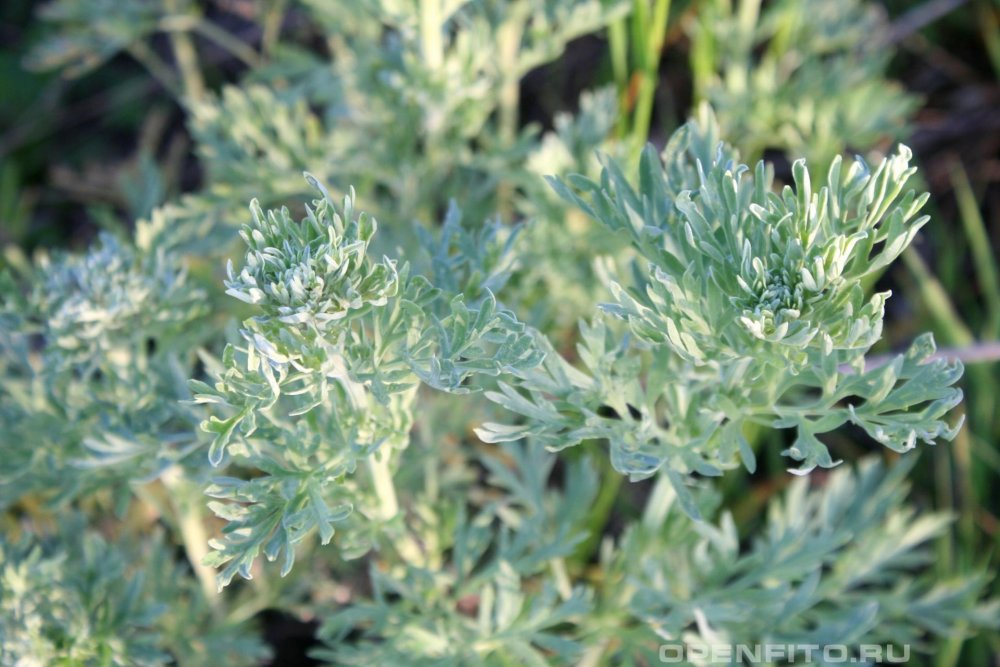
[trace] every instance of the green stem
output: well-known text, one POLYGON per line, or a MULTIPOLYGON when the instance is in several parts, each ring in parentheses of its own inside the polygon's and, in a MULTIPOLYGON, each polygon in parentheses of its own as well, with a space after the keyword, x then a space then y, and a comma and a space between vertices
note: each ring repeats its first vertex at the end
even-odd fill
POLYGON ((666 512, 672 504, 676 493, 667 475, 661 472, 657 476, 652 490, 648 498, 641 521, 644 528, 648 530, 654 530, 661 526, 666 517, 666 512))
POLYGON ((209 553, 208 545, 209 537, 205 528, 200 508, 201 493, 199 488, 184 476, 181 468, 175 466, 162 475, 162 480, 168 491, 178 529, 186 555, 198 579, 204 595, 216 616, 220 615, 222 598, 219 594, 214 570, 202 563, 209 553))
POLYGON ((262 36, 261 49, 264 57, 269 59, 272 55, 280 37, 280 32, 284 17, 287 0, 273 0, 264 17, 262 28, 262 36))
POLYGON ((572 584, 567 571, 565 562, 563 558, 556 558, 550 561, 550 566, 556 585, 557 591, 563 600, 568 600, 572 595, 572 584))
MULTIPOLYGON (((388 448, 383 448, 367 458, 367 463, 379 504, 375 516, 379 520, 387 522, 396 517, 400 510, 390 466, 393 451, 388 448)), ((405 562, 426 568, 428 559, 422 546, 408 531, 405 525, 402 526, 390 529, 387 535, 391 535, 393 548, 405 562)))
POLYGON ((987 0, 980 0, 978 8, 979 24, 984 44, 996 76, 1000 78, 1000 11, 995 4, 987 0))
POLYGON ((612 467, 609 456, 602 452, 598 454, 600 473, 599 477, 601 486, 596 499, 585 524, 586 537, 576 550, 573 560, 578 564, 586 563, 599 546, 612 511, 624 476, 612 467))
POLYGON ((616 126, 616 133, 619 139, 626 137, 628 130, 628 115, 630 111, 628 60, 627 52, 628 48, 627 17, 623 16, 612 23, 608 28, 608 36, 612 71, 618 93, 619 103, 619 111, 616 126))
POLYGON ((656 0, 651 19, 645 34, 646 43, 643 58, 640 84, 633 116, 632 133, 634 139, 636 157, 648 140, 656 89, 658 83, 659 63, 665 39, 670 9, 670 0, 656 0))
POLYGON ((400 510, 390 467, 391 453, 387 448, 383 448, 366 458, 375 491, 379 504, 377 515, 381 520, 389 520, 396 516, 400 510))
POLYGON ((920 295, 929 312, 938 325, 948 343, 965 347, 974 344, 975 337, 956 312, 945 288, 930 271, 922 258, 916 250, 910 247, 901 254, 904 263, 913 275, 920 295))
POLYGON ((577 667, 597 667, 602 664, 603 655, 611 641, 610 637, 605 637, 585 650, 576 666, 577 667))
MULTIPOLYGON (((443 13, 442 8, 443 0, 419 0, 419 27, 420 49, 430 81, 430 85, 436 88, 441 84, 442 69, 444 64, 443 13)), ((433 173, 439 161, 449 159, 443 151, 441 144, 441 120, 438 116, 440 111, 436 106, 423 109, 425 116, 423 150, 424 163, 433 173)), ((409 209, 416 218, 434 218, 435 212, 425 204, 422 194, 426 189, 425 172, 415 173, 411 170, 406 175, 403 184, 406 191, 403 195, 403 201, 410 199, 409 209)), ((402 210, 408 210, 404 203, 402 210)))
POLYGON ((422 52, 425 62, 430 69, 437 70, 442 67, 444 58, 442 0, 420 0, 420 35, 422 52))
POLYGON ((251 46, 234 35, 211 22, 192 15, 173 15, 162 19, 158 25, 161 30, 172 36, 174 35, 194 32, 211 41, 241 61, 250 68, 257 68, 262 64, 260 56, 251 46))
POLYGON ((717 55, 717 47, 712 31, 700 16, 698 18, 691 40, 689 60, 693 84, 693 108, 697 108, 700 103, 707 100, 707 91, 715 75, 717 55))
MULTIPOLYGON (((185 96, 189 104, 197 102, 204 96, 206 89, 194 44, 188 32, 184 31, 173 31, 168 34, 183 84, 185 96)), ((168 13, 182 15, 179 9, 178 0, 164 0, 164 7, 168 13)))
POLYGON ((204 37, 214 42, 244 63, 248 68, 255 69, 261 66, 261 59, 259 55, 251 46, 225 30, 208 21, 203 20, 197 22, 193 29, 204 37))
MULTIPOLYGON (((520 81, 518 69, 518 57, 526 18, 522 12, 515 11, 500 27, 497 33, 499 59, 501 71, 501 85, 498 103, 498 133, 504 148, 509 148, 516 142, 519 118, 518 116, 520 93, 519 89, 520 81)), ((502 179, 498 186, 498 195, 497 209, 503 219, 511 218, 513 206, 513 188, 509 181, 502 179)))
POLYGON ((1000 271, 997 266, 997 260, 992 253, 989 236, 974 193, 966 173, 960 163, 956 163, 951 171, 951 180, 963 225, 968 239, 979 284, 983 293, 987 318, 985 334, 988 339, 1000 339, 1000 271))
MULTIPOLYGON (((966 558, 971 554, 976 553, 977 544, 976 513, 977 506, 975 496, 976 490, 980 485, 974 474, 971 438, 968 429, 963 429, 957 435, 951 449, 954 460, 955 477, 960 481, 957 487, 958 493, 959 515, 957 523, 958 537, 965 544, 961 555, 966 558)), ((957 563, 959 569, 968 569, 974 565, 968 562, 957 563)))
POLYGON ((127 47, 127 52, 145 68, 159 84, 163 86, 173 97, 180 99, 182 95, 176 76, 172 69, 143 42, 139 41, 127 47))
POLYGON ((961 621, 956 624, 955 632, 957 636, 946 639, 940 642, 935 664, 939 667, 954 667, 959 664, 959 659, 965 639, 960 636, 964 634, 963 630, 967 623, 961 621))
POLYGON ((733 64, 725 69, 726 87, 735 93, 743 93, 748 89, 754 62, 753 55, 755 28, 759 20, 761 0, 741 0, 737 18, 739 28, 738 33, 740 40, 738 44, 737 56, 733 64))

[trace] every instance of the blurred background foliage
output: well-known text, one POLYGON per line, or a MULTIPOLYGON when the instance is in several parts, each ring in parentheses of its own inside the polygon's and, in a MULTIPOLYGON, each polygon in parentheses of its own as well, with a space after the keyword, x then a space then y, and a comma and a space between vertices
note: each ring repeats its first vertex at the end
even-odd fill
MULTIPOLYGON (((458 200, 466 228, 497 218, 518 250, 503 300, 573 358, 577 321, 608 296, 600 278, 630 251, 560 202, 540 176, 576 172, 597 176, 599 150, 633 166, 647 140, 659 148, 700 102, 713 104, 723 133, 747 160, 767 159, 779 181, 789 181, 791 160, 804 156, 821 172, 835 154, 884 155, 897 140, 911 146, 929 192, 932 221, 900 262, 872 286, 893 291, 881 353, 899 350, 925 329, 966 358, 964 426, 954 443, 924 452, 911 472, 911 504, 958 518, 928 531, 930 576, 943 581, 997 570, 1000 505, 994 490, 1000 475, 1000 367, 995 362, 1000 335, 1000 5, 995 0, 769 1, 752 0, 490 1, 417 3, 383 0, 336 3, 319 0, 58 0, 49 4, 15 0, 0 5, 0 264, 28 282, 39 279, 29 260, 40 252, 56 257, 43 273, 52 281, 73 262, 60 256, 150 228, 164 247, 189 254, 189 284, 162 294, 181 324, 199 317, 221 326, 240 310, 222 301, 220 275, 253 196, 266 206, 299 205, 310 192, 300 173, 306 169, 339 193, 354 185, 361 206, 379 218, 382 250, 413 246, 458 200), (199 308, 188 302, 197 287, 199 308)), ((375 579, 331 556, 314 568, 344 573, 309 591, 307 579, 260 578, 257 591, 237 588, 234 618, 256 618, 278 664, 295 664, 296 646, 319 641, 309 604, 351 600, 353 581, 375 579)), ((477 418, 431 401, 416 426, 415 470, 440 459, 435 485, 481 494, 483 509, 497 487, 463 478, 499 472, 479 456, 508 460, 470 435, 477 418)), ((622 577, 628 557, 608 553, 608 539, 638 515, 652 488, 646 482, 588 490, 579 452, 569 452, 554 474, 592 510, 588 518, 569 517, 592 532, 569 561, 603 568, 593 579, 622 577)), ((707 503, 729 510, 744 539, 782 520, 765 512, 790 482, 777 443, 763 443, 756 474, 727 475, 707 503)), ((186 348, 219 345, 194 334, 99 371, 122 384, 102 382, 98 402, 119 406, 137 381, 124 371, 129 364, 162 369, 152 382, 169 383, 186 348)), ((188 453, 180 443, 146 468, 82 477, 62 494, 83 511, 124 506, 114 481, 183 466, 188 453), (110 498, 85 494, 108 486, 110 498)), ((130 429, 185 431, 198 421, 175 403, 186 389, 148 388, 163 399, 123 409, 130 429)), ((931 665, 985 664, 1000 652, 995 631, 941 641, 931 648, 931 665)), ((260 656, 259 643, 221 624, 213 645, 176 643, 169 649, 192 665, 228 650, 260 656)), ((52 519, 28 481, 1 494, 7 525, 52 519)), ((140 533, 184 516, 168 507, 169 485, 144 489, 147 515, 131 510, 126 525, 140 533)), ((52 448, 75 446, 62 460, 78 457, 104 416, 69 412, 52 448)), ((433 581, 396 594, 416 605, 400 619, 379 618, 376 609, 356 611, 385 634, 398 622, 419 632, 421 599, 436 595, 433 581)), ((340 642, 359 619, 332 615, 318 632, 332 661, 357 659, 340 642)), ((140 614, 167 636, 184 637, 153 609, 147 583, 136 585, 122 614, 140 614)), ((59 569, 44 548, 0 544, 5 560, 34 563, 24 578, 59 569)), ((858 460, 872 447, 848 427, 827 440, 841 459, 858 460)), ((67 581, 67 600, 49 600, 58 615, 86 614, 86 602, 67 581)), ((52 462, 14 453, 1 469, 10 481, 12 466, 43 469, 52 462)), ((168 596, 187 596, 207 619, 214 613, 195 585, 168 596)), ((102 558, 106 543, 92 536, 80 543, 84 561, 102 558)), ((623 551, 659 549, 638 531, 624 539, 623 551)), ((35 424, 10 417, 6 438, 28 437, 35 424)), ((670 622, 648 595, 635 614, 670 622)), ((551 503, 517 510, 547 526, 551 503)), ((452 528, 470 519, 455 507, 436 520, 452 528)), ((128 650, 157 659, 143 631, 128 650)), ((510 582, 502 568, 483 576, 498 591, 510 582)), ((649 587, 666 586, 670 573, 642 572, 649 587)), ((121 451, 90 439, 90 454, 121 451)), ((140 246, 135 264, 161 261, 140 246)), ((601 631, 627 638, 634 628, 605 627, 601 631)), ((524 642, 537 646, 536 628, 525 627, 524 642)), ((118 289, 141 292, 141 281, 126 281, 118 289)), ((117 573, 128 566, 108 555, 117 573)), ((36 325, 54 316, 36 312, 36 325)))

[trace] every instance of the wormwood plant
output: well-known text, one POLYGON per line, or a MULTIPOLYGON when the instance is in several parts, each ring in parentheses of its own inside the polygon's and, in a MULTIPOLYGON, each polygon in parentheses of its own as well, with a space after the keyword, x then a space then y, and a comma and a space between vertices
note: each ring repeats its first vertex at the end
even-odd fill
MULTIPOLYGON (((134 425, 149 407, 124 401, 118 413, 103 405, 101 392, 67 401, 86 387, 119 392, 125 368, 148 368, 161 353, 174 368, 191 353, 170 345, 171 329, 200 316, 186 305, 195 295, 171 288, 185 279, 155 252, 158 226, 143 225, 134 248, 107 238, 90 254, 39 266, 57 289, 31 292, 4 308, 9 351, 39 344, 6 392, 4 429, 17 433, 51 414, 88 435, 61 437, 76 457, 58 475, 83 483, 131 480, 132 492, 157 498, 142 482, 159 476, 175 503, 167 512, 193 557, 206 535, 184 492, 208 474, 208 505, 223 522, 208 554, 191 564, 217 567, 220 588, 238 574, 274 581, 255 559, 283 560, 278 575, 295 575, 296 554, 314 532, 348 561, 368 554, 370 596, 354 591, 346 604, 332 604, 310 575, 259 599, 238 590, 231 610, 203 584, 185 592, 206 609, 203 624, 192 628, 151 601, 140 579, 105 578, 100 594, 59 579, 65 598, 33 598, 55 561, 92 558, 125 565, 118 555, 75 557, 67 548, 15 543, 4 571, 4 660, 53 655, 159 664, 199 664, 215 651, 234 651, 251 661, 261 650, 239 633, 251 610, 284 599, 305 599, 322 617, 320 658, 335 664, 560 664, 655 660, 662 642, 812 642, 920 641, 929 633, 995 624, 996 605, 977 602, 983 577, 935 584, 906 576, 948 519, 929 515, 914 524, 900 502, 902 467, 884 480, 877 464, 840 472, 823 489, 807 492, 804 481, 771 507, 770 526, 757 546, 744 553, 733 519, 720 513, 710 486, 688 487, 684 474, 715 475, 738 455, 753 468, 753 449, 738 429, 746 423, 799 429, 789 454, 809 467, 833 463, 815 435, 850 420, 902 452, 921 439, 953 435, 942 418, 959 397, 951 387, 961 368, 925 359, 933 347, 928 338, 885 367, 864 370, 864 355, 879 334, 884 294, 865 300, 858 283, 870 268, 897 255, 923 220, 913 218, 921 199, 901 193, 909 170, 905 148, 875 169, 832 167, 826 187, 812 193, 805 165, 796 164, 796 185, 776 194, 762 165, 751 179, 724 144, 716 144, 710 117, 682 128, 661 158, 647 149, 636 190, 610 161, 600 184, 573 178, 590 200, 558 182, 556 188, 634 244, 633 290, 608 284, 616 300, 604 310, 628 324, 628 335, 612 321, 582 326, 579 370, 495 300, 508 276, 510 244, 494 225, 472 234, 454 207, 438 235, 424 234, 426 272, 369 252, 376 221, 356 210, 353 192, 338 207, 321 184, 306 176, 320 196, 296 223, 287 209, 265 212, 255 203, 242 231, 246 258, 227 267, 226 292, 251 310, 219 359, 201 354, 209 378, 190 381, 191 397, 163 421, 134 425), (597 554, 601 575, 591 575, 579 559, 601 483, 590 459, 567 461, 559 486, 549 480, 559 448, 584 441, 610 442, 613 466, 636 477, 660 474, 641 518, 619 540, 606 539, 597 554), (521 424, 480 428, 484 440, 527 441, 476 454, 414 428, 422 387, 468 395, 494 376, 502 380, 486 397, 525 418, 521 424), (211 443, 183 433, 192 408, 201 404, 214 413, 201 424, 211 443), (71 309, 91 325, 68 337, 54 315, 71 309), (80 268, 121 261, 121 282, 95 278, 80 268), (152 440, 178 428, 159 448, 152 440), (61 415, 64 402, 83 412, 61 415), (148 285, 163 291, 150 303, 148 285)), ((147 570, 167 558, 156 543, 133 557, 147 570)), ((184 614, 175 589, 159 597, 184 614)), ((110 547, 86 537, 94 554, 110 547)))
POLYGON ((301 223, 293 222, 287 209, 265 213, 253 203, 253 223, 240 232, 248 247, 245 264, 239 271, 228 265, 227 293, 258 308, 261 314, 243 321, 243 345, 227 345, 214 386, 193 380, 194 402, 221 405, 234 414, 210 418, 201 428, 215 435, 207 454, 211 465, 220 466, 227 448, 239 462, 262 473, 250 479, 216 478, 205 493, 228 502, 209 505, 228 523, 207 565, 228 564, 218 577, 223 586, 238 572, 250 579, 250 565, 261 550, 272 561, 284 551, 283 574, 292 570, 295 543, 317 528, 324 545, 334 536, 334 524, 343 522, 348 534, 339 541, 347 552, 358 556, 371 546, 372 533, 400 512, 391 476, 400 450, 407 446, 417 389, 422 385, 457 394, 470 393, 473 377, 530 368, 541 360, 522 324, 496 301, 486 284, 491 276, 473 274, 469 260, 449 254, 450 246, 458 240, 457 209, 445 224, 439 252, 448 272, 444 289, 386 258, 376 262, 366 254, 377 224, 368 214, 354 214, 354 193, 345 198, 341 212, 336 211, 325 190, 310 175, 309 179, 323 194, 301 223), (353 478, 359 463, 368 467, 368 483, 359 485, 353 478))
POLYGON ((882 8, 873 3, 850 0, 834 3, 812 0, 763 3, 758 0, 710 0, 691 22, 692 47, 690 56, 696 99, 712 103, 726 136, 739 145, 749 160, 758 160, 767 149, 784 152, 793 159, 804 157, 824 172, 834 157, 848 151, 864 153, 887 139, 899 139, 917 101, 897 83, 884 78, 892 52, 885 42, 890 33, 882 8))
POLYGON ((609 441, 612 461, 618 471, 642 477, 663 468, 692 512, 694 508, 678 474, 718 475, 739 456, 751 472, 756 459, 743 434, 747 424, 796 429, 795 441, 785 454, 802 463, 797 473, 835 464, 818 435, 852 422, 877 441, 902 453, 918 443, 953 438, 957 430, 943 419, 963 396, 953 385, 962 374, 961 364, 929 359, 935 348, 930 336, 921 337, 906 354, 879 368, 865 369, 864 356, 881 335, 886 292, 866 298, 862 281, 898 257, 928 217, 915 217, 927 197, 903 190, 913 170, 905 147, 873 169, 860 158, 848 169, 835 157, 824 186, 814 193, 804 160, 793 164, 794 184, 774 193, 765 163, 759 162, 752 176, 730 148, 716 142, 714 120, 707 114, 700 123, 691 123, 674 135, 661 160, 651 148, 642 155, 637 192, 614 163, 607 163, 599 184, 582 177, 552 182, 559 192, 613 232, 628 236, 638 256, 631 264, 631 284, 608 283, 614 301, 602 306, 605 313, 625 321, 635 340, 617 339, 603 322, 584 326, 579 354, 588 372, 582 373, 551 353, 542 369, 519 374, 516 388, 505 383, 490 399, 528 419, 520 425, 485 425, 478 434, 492 443, 532 437, 557 450, 595 437, 609 441))
MULTIPOLYGON (((906 501, 915 445, 950 440, 960 428, 960 364, 937 360, 928 334, 887 363, 871 364, 888 296, 870 288, 926 223, 906 147, 869 161, 838 158, 848 143, 866 153, 904 119, 908 100, 870 94, 883 88, 884 59, 849 45, 876 20, 865 5, 695 2, 692 60, 698 96, 715 103, 718 118, 705 106, 658 151, 650 146, 631 164, 652 112, 657 49, 640 57, 644 77, 630 137, 607 140, 622 111, 608 89, 583 93, 577 113, 559 113, 550 132, 518 123, 519 82, 528 70, 560 56, 568 40, 623 21, 628 2, 571 2, 261 2, 238 23, 215 5, 171 0, 127 1, 120 15, 104 0, 52 3, 42 14, 56 30, 32 55, 30 64, 77 76, 124 52, 140 62, 178 102, 205 178, 197 190, 162 203, 130 230, 112 225, 82 252, 6 253, 0 287, 0 475, 0 665, 249 665, 266 663, 260 612, 270 609, 317 622, 314 658, 330 665, 657 665, 661 645, 894 643, 930 654, 939 642, 997 626, 1000 608, 982 592, 990 577, 981 568, 955 579, 936 578, 927 566, 952 517, 906 501), (783 440, 796 477, 771 470, 777 488, 757 517, 733 510, 722 485, 765 468, 775 440, 783 440), (853 462, 826 435, 846 427, 895 451, 853 462), (784 184, 756 157, 772 147, 799 158, 784 184), (240 63, 238 80, 220 88, 206 53, 240 63), (285 15, 307 28, 299 44, 282 37, 285 15)), ((669 3, 656 2, 648 47, 665 39, 669 3)))
POLYGON ((191 283, 178 258, 157 247, 155 225, 140 225, 133 243, 108 234, 100 237, 88 252, 80 256, 65 254, 39 256, 36 266, 22 266, 16 281, 7 273, 0 316, 0 346, 5 380, 2 406, 5 455, 0 466, 0 504, 7 508, 32 493, 67 501, 113 484, 118 503, 128 502, 127 487, 116 483, 160 473, 191 451, 190 431, 199 418, 177 401, 186 398, 182 361, 189 347, 201 339, 185 330, 204 313, 203 292, 191 283), (114 471, 97 464, 102 460, 116 464, 114 471))

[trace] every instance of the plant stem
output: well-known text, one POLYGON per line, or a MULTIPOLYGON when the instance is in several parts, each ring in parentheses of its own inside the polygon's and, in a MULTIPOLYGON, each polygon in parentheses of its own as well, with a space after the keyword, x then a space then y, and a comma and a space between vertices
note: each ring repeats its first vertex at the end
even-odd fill
POLYGON ((557 590, 563 600, 568 600, 572 595, 572 585, 567 571, 565 562, 563 558, 556 558, 550 561, 550 566, 557 590))
POLYGON ((982 39, 995 74, 1000 79, 1000 17, 995 4, 987 0, 981 0, 978 4, 978 17, 982 39))
POLYGON ((761 0, 742 0, 739 4, 737 15, 738 33, 741 37, 738 46, 738 51, 734 55, 733 64, 727 67, 724 74, 726 85, 733 93, 744 93, 748 90, 754 61, 753 55, 755 27, 758 23, 760 15, 761 0))
POLYGON ((616 500, 624 475, 615 470, 611 464, 610 457, 601 452, 598 457, 599 477, 601 486, 596 499, 585 524, 586 537, 577 548, 573 558, 576 563, 585 564, 599 546, 616 500))
POLYGON ((992 252, 988 232, 966 172, 960 163, 956 163, 951 170, 951 181, 965 231, 968 238, 974 266, 982 293, 987 317, 984 329, 986 337, 993 339, 1000 338, 1000 270, 997 265, 997 261, 992 252))
POLYGON ((442 6, 442 0, 420 0, 420 35, 422 52, 425 62, 430 69, 437 70, 443 66, 444 50, 442 35, 443 25, 442 6))
POLYGON ((913 275, 921 297, 931 316, 936 322, 949 343, 961 346, 967 346, 973 344, 975 339, 973 334, 957 314, 945 288, 930 271, 923 259, 915 249, 911 247, 904 250, 901 256, 905 264, 913 275))
POLYGON ((160 21, 158 25, 161 30, 171 35, 195 32, 207 39, 212 41, 218 46, 241 61, 249 68, 258 68, 261 64, 261 59, 257 52, 248 44, 235 35, 221 28, 210 21, 189 15, 177 15, 167 17, 160 21))
POLYGON ((631 110, 631 103, 629 89, 627 15, 615 20, 608 28, 608 35, 611 65, 619 100, 616 128, 616 133, 619 139, 625 138, 628 131, 628 115, 631 110))
POLYGON ((387 448, 381 448, 366 459, 372 478, 375 491, 379 501, 378 517, 383 520, 388 520, 396 516, 399 511, 398 501, 390 469, 391 453, 387 448))
MULTIPOLYGON (((520 93, 519 88, 518 56, 526 17, 520 11, 514 11, 510 17, 499 27, 497 35, 498 45, 499 65, 501 69, 501 87, 499 95, 498 120, 498 133, 504 148, 509 148, 516 142, 520 93)), ((497 208, 501 217, 505 219, 511 217, 513 189, 510 182, 502 179, 498 187, 498 197, 497 208)))
POLYGON ((248 44, 225 30, 206 20, 201 20, 194 25, 193 29, 204 37, 214 42, 240 60, 248 67, 252 69, 260 67, 261 59, 258 53, 248 44))
POLYGON ((174 97, 179 98, 183 95, 178 83, 176 75, 169 65, 162 60, 149 46, 140 40, 127 47, 127 52, 144 67, 158 83, 174 97))
MULTIPOLYGON (((189 104, 199 101, 205 95, 205 86, 195 47, 187 31, 174 31, 169 33, 169 37, 176 62, 181 75, 186 99, 189 104)), ((164 0, 164 6, 167 12, 173 14, 180 14, 177 0, 164 0)))
POLYGON ((696 16, 689 55, 689 65, 692 77, 693 91, 692 108, 696 109, 698 104, 707 100, 707 90, 710 85, 715 74, 716 64, 718 57, 715 37, 707 21, 701 16, 696 16))
POLYGON ((261 50, 264 57, 269 59, 272 55, 279 39, 286 6, 286 0, 273 0, 265 14, 262 27, 262 33, 261 50))
MULTIPOLYGON (((945 343, 969 350, 977 347, 981 348, 977 357, 971 358, 974 362, 991 360, 989 355, 983 354, 991 346, 977 346, 974 335, 955 309, 946 289, 928 267, 917 251, 912 246, 903 252, 901 257, 915 279, 919 295, 942 335, 945 343)), ((971 365, 968 370, 968 379, 981 389, 966 398, 971 407, 970 414, 980 415, 993 414, 996 383, 991 369, 978 365, 971 365)))
MULTIPOLYGON (((378 520, 389 521, 399 514, 399 505, 390 467, 392 452, 390 448, 384 447, 367 458, 367 462, 379 504, 375 516, 378 520)), ((393 540, 392 545, 403 561, 415 565, 426 567, 428 560, 425 550, 415 538, 409 533, 405 525, 398 529, 390 529, 393 540)))
MULTIPOLYGON (((444 84, 441 79, 444 62, 443 16, 442 7, 444 0, 419 0, 419 29, 420 49, 429 78, 428 84, 433 90, 444 84)), ((441 144, 441 129, 444 123, 443 112, 439 104, 424 105, 423 141, 424 163, 433 174, 440 160, 450 159, 443 156, 441 144)), ((408 207, 416 217, 434 217, 435 211, 420 203, 422 199, 421 194, 427 186, 422 181, 425 173, 415 174, 409 172, 403 181, 403 187, 406 191, 401 199, 411 201, 408 207)), ((408 204, 402 203, 404 211, 408 204)))
POLYGON ((599 641, 586 649, 576 667, 597 667, 602 664, 601 661, 606 650, 611 641, 610 637, 604 637, 599 641))
POLYGON ((646 28, 646 41, 643 59, 641 77, 633 118, 632 132, 637 156, 649 137, 654 99, 658 81, 659 63, 664 43, 670 8, 670 0, 656 0, 650 24, 646 28))
POLYGON ((499 29, 497 35, 502 76, 502 84, 499 100, 499 133, 506 146, 513 143, 517 134, 519 95, 518 54, 522 38, 524 23, 521 15, 515 15, 507 20, 499 29))
POLYGON ((648 530, 654 530, 661 526, 676 495, 675 491, 667 475, 661 472, 658 476, 647 500, 641 521, 644 528, 648 530))
POLYGON ((208 535, 203 522, 199 501, 201 497, 200 489, 184 477, 181 467, 174 466, 162 475, 162 480, 168 491, 176 522, 186 555, 198 579, 204 595, 216 616, 220 615, 222 599, 217 589, 215 571, 202 563, 208 554, 208 535))

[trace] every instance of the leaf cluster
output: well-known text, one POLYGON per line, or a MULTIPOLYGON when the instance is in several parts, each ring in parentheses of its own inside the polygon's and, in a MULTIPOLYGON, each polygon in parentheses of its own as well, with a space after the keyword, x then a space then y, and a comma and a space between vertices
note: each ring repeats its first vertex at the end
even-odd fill
POLYGON ((743 434, 748 424, 796 429, 796 440, 785 454, 802 463, 797 473, 836 464, 817 436, 849 422, 862 426, 874 439, 900 452, 957 433, 943 418, 961 399, 961 390, 952 387, 962 373, 961 364, 929 359, 935 348, 929 335, 918 340, 909 352, 881 368, 865 369, 865 356, 881 335, 887 292, 865 298, 865 280, 897 257, 928 218, 916 216, 927 197, 904 189, 912 172, 906 147, 873 169, 859 158, 848 170, 835 158, 823 187, 814 192, 804 160, 794 163, 794 183, 775 193, 767 166, 761 161, 752 173, 724 143, 709 148, 718 131, 709 115, 678 130, 660 158, 650 147, 642 154, 637 190, 612 160, 607 162, 599 183, 580 176, 552 183, 558 191, 612 233, 628 238, 637 255, 630 265, 630 285, 613 278, 607 284, 614 301, 601 306, 606 314, 627 324, 632 340, 615 339, 603 324, 583 328, 578 354, 588 369, 585 374, 556 359, 525 374, 489 398, 525 418, 525 423, 509 427, 487 424, 479 435, 493 443, 531 436, 559 449, 593 438, 608 440, 616 470, 644 477, 664 467, 674 477, 693 472, 716 476, 738 456, 752 472, 756 459, 743 434))

